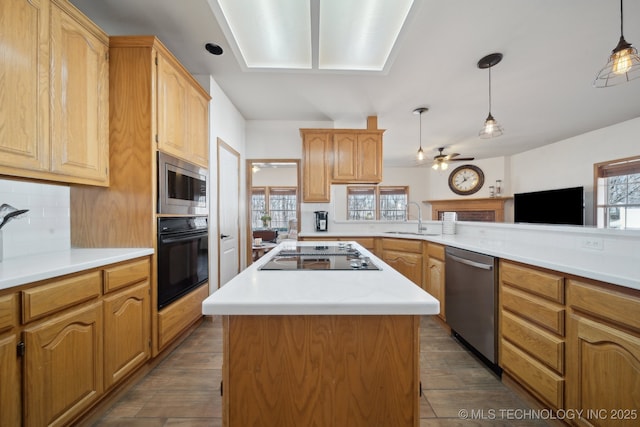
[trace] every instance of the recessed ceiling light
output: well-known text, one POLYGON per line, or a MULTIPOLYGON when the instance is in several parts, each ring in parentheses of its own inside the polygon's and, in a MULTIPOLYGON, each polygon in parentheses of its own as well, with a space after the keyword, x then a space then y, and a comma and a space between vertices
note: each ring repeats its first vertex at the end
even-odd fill
POLYGON ((210 53, 214 55, 220 55, 223 53, 223 49, 219 45, 212 43, 208 43, 205 45, 205 49, 210 53))
POLYGON ((311 0, 275 0, 256 2, 249 2, 233 0, 217 0, 219 11, 215 10, 229 40, 237 46, 231 46, 242 58, 247 68, 339 70, 383 71, 403 27, 414 4, 414 0, 323 0, 315 2, 311 0))

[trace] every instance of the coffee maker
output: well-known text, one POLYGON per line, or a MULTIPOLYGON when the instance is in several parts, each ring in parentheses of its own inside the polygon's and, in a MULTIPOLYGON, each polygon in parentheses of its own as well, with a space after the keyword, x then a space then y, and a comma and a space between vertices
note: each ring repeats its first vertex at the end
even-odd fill
POLYGON ((324 231, 324 232, 328 231, 328 212, 326 211, 316 211, 314 212, 315 216, 315 231, 324 231))

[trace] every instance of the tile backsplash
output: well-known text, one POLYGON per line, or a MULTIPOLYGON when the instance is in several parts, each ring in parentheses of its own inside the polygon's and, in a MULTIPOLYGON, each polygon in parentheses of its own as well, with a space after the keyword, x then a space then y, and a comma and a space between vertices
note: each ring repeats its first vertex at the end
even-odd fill
POLYGON ((28 209, 28 212, 12 220, 1 229, 2 236, 3 254, 4 259, 32 254, 63 250, 68 250, 70 246, 70 190, 69 186, 36 183, 24 181, 0 179, 0 205, 6 203, 18 209, 28 209))

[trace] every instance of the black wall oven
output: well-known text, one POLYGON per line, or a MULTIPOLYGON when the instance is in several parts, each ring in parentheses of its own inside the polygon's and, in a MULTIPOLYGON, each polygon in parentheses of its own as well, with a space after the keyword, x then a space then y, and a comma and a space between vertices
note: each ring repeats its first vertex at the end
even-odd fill
POLYGON ((208 252, 208 217, 159 217, 158 222, 158 254, 157 258, 158 268, 157 284, 158 310, 193 290, 208 280, 209 273, 208 252))

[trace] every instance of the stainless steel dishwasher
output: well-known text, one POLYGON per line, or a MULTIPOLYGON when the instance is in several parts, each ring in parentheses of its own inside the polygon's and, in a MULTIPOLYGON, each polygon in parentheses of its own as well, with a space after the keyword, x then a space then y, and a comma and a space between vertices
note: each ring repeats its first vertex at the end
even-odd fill
POLYGON ((461 341, 483 357, 491 369, 500 375, 500 370, 497 365, 498 358, 497 345, 497 259, 487 255, 456 248, 446 247, 445 252, 445 286, 446 320, 452 330, 452 336, 462 338, 461 341))

